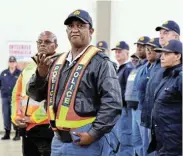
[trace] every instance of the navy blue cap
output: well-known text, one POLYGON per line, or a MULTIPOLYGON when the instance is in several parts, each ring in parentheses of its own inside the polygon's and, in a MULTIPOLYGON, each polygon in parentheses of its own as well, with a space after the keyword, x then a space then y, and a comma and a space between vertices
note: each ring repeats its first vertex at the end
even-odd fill
POLYGON ((150 39, 148 36, 143 36, 140 38, 139 39, 136 43, 133 44, 139 44, 144 45, 151 40, 150 39))
POLYGON ((16 60, 15 56, 10 56, 9 58, 9 62, 16 62, 16 60))
POLYGON ((145 44, 148 45, 152 46, 156 48, 161 48, 161 46, 159 42, 159 38, 153 38, 148 42, 145 44))
POLYGON ((138 58, 139 59, 138 55, 135 53, 130 56, 130 57, 134 58, 138 58))
POLYGON ((96 46, 97 46, 97 48, 104 50, 108 49, 108 45, 107 42, 103 41, 99 41, 96 46))
POLYGON ((167 42, 166 42, 164 46, 165 47, 159 48, 158 48, 153 49, 157 52, 173 52, 182 54, 182 42, 181 42, 177 40, 171 40, 167 42))
POLYGON ((76 10, 70 14, 64 22, 65 25, 71 24, 70 23, 72 20, 77 18, 78 19, 85 23, 90 25, 92 28, 93 24, 92 19, 88 12, 84 10, 82 10, 78 9, 80 10, 76 10))
POLYGON ((179 26, 175 21, 169 20, 170 21, 166 21, 166 22, 162 24, 162 26, 155 27, 157 28, 154 30, 159 31, 162 29, 164 29, 170 31, 170 30, 174 31, 178 34, 180 35, 180 27, 179 26))
POLYGON ((124 49, 129 50, 129 46, 125 41, 122 41, 118 42, 115 48, 111 49, 112 50, 120 50, 118 49, 123 50, 124 49))

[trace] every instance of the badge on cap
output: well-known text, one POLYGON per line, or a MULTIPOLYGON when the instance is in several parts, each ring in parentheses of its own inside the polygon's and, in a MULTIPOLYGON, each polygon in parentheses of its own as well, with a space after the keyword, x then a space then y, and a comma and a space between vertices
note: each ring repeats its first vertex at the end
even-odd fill
POLYGON ((143 41, 144 41, 144 37, 142 37, 138 40, 143 41))
POLYGON ((116 46, 118 46, 116 47, 120 46, 120 42, 118 43, 117 44, 116 46))
POLYGON ((162 24, 166 25, 168 24, 168 21, 167 21, 162 24))
POLYGON ((153 37, 150 41, 150 42, 154 42, 154 38, 153 37))
POLYGON ((74 12, 74 15, 79 15, 80 13, 80 11, 78 10, 74 12))
POLYGON ((165 46, 169 45, 169 42, 167 42, 163 45, 165 46))
POLYGON ((101 41, 99 44, 100 47, 104 45, 103 44, 101 41))

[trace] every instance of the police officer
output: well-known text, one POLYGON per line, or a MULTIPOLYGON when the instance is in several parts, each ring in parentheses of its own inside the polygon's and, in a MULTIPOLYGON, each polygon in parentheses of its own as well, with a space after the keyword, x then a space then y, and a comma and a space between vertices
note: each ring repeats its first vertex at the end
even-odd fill
MULTIPOLYGON (((152 38, 150 41, 145 44, 146 46, 146 53, 147 63, 143 65, 137 74, 140 77, 138 82, 137 85, 138 98, 139 102, 138 107, 139 105, 139 111, 140 109, 143 114, 143 112, 146 111, 145 103, 146 95, 145 97, 146 92, 146 88, 148 81, 149 80, 151 71, 154 67, 156 63, 156 61, 159 57, 159 54, 154 51, 154 48, 158 47, 159 49, 160 45, 159 42, 159 38, 152 38)), ((147 153, 147 151, 150 141, 150 137, 151 135, 150 130, 145 127, 140 126, 142 127, 139 128, 143 131, 140 133, 144 134, 142 135, 143 149, 143 156, 147 156, 154 155, 154 153, 150 154, 147 153)), ((141 125, 143 125, 144 124, 142 120, 143 120, 142 116, 144 115, 142 114, 141 115, 141 125)), ((149 103, 146 103, 146 105, 149 105, 149 103)))
POLYGON ((156 31, 159 31, 160 33, 160 43, 163 47, 164 43, 165 43, 170 40, 173 39, 179 40, 180 38, 180 28, 178 24, 175 21, 169 20, 165 22, 160 26, 156 27, 156 31))
POLYGON ((131 61, 134 66, 134 67, 138 64, 139 58, 136 53, 133 54, 129 57, 131 57, 131 61))
POLYGON ((100 49, 108 56, 109 56, 109 52, 108 45, 106 41, 99 41, 96 46, 96 47, 100 49))
POLYGON ((181 156, 182 154, 182 42, 175 40, 170 40, 164 44, 164 48, 156 48, 155 51, 161 53, 161 66, 166 69, 163 74, 163 78, 160 82, 156 89, 154 96, 154 107, 152 112, 153 128, 154 133, 155 131, 156 145, 157 156, 165 155, 170 156, 168 155, 181 156))
POLYGON ((116 132, 117 130, 117 135, 120 141, 120 148, 118 153, 116 154, 120 156, 123 155, 127 155, 132 156, 134 155, 134 151, 132 143, 132 112, 131 108, 127 108, 127 105, 125 99, 125 94, 127 79, 133 67, 132 63, 128 60, 129 58, 129 46, 125 41, 121 41, 117 43, 116 47, 112 49, 115 53, 116 60, 117 60, 119 64, 119 68, 117 72, 118 73, 119 81, 121 88, 122 97, 121 97, 123 102, 123 106, 121 118, 120 118, 115 127, 116 132))
MULTIPOLYGON (((157 86, 162 79, 164 70, 164 68, 161 68, 161 66, 160 59, 157 59, 156 63, 150 74, 150 78, 147 84, 145 99, 145 107, 142 116, 142 125, 150 129, 151 129, 151 115, 152 109, 154 105, 154 93, 157 86)), ((160 31, 159 38, 159 42, 161 46, 163 46, 165 42, 169 41, 170 40, 175 39, 179 40, 180 29, 178 24, 176 22, 172 21, 167 21, 161 26, 156 27, 156 31, 160 31)))
MULTIPOLYGON (((2 72, 0 76, 0 86, 2 101, 2 108, 3 118, 5 133, 3 137, 1 139, 3 140, 10 139, 11 123, 11 103, 12 91, 16 82, 17 79, 21 72, 20 70, 16 68, 17 66, 17 62, 15 57, 14 56, 10 56, 9 59, 8 69, 7 69, 3 71, 2 72)), ((15 137, 12 139, 15 140, 20 140, 19 132, 18 128, 14 126, 14 129, 16 130, 15 137)))
POLYGON ((125 101, 127 102, 127 106, 128 108, 132 108, 132 140, 135 151, 139 156, 143 156, 144 146, 145 146, 143 142, 143 129, 140 125, 141 119, 141 104, 139 104, 138 93, 137 89, 137 85, 141 77, 141 74, 139 74, 139 71, 143 65, 147 62, 146 57, 146 43, 149 42, 150 38, 146 36, 144 36, 140 38, 139 39, 135 44, 137 44, 137 54, 139 58, 139 61, 137 66, 133 69, 128 77, 127 82, 127 84, 125 92, 125 101))
POLYGON ((68 16, 64 23, 67 27, 66 31, 67 31, 68 38, 71 44, 71 51, 68 53, 64 53, 58 57, 58 59, 51 65, 53 65, 51 69, 49 68, 52 61, 49 56, 48 58, 43 50, 39 55, 39 61, 37 71, 30 80, 27 91, 28 95, 38 101, 48 98, 48 113, 51 125, 55 133, 52 143, 52 156, 70 155, 77 156, 86 156, 101 155, 103 146, 106 140, 103 136, 111 130, 120 116, 122 103, 120 87, 114 67, 107 56, 102 53, 98 48, 90 45, 91 37, 94 31, 92 20, 87 11, 81 10, 76 10, 68 16))

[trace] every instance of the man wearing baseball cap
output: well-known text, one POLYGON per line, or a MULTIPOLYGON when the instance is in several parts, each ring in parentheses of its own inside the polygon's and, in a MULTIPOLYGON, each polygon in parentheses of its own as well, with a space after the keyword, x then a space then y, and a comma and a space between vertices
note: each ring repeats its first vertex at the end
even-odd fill
MULTIPOLYGON (((150 134, 150 129, 148 129, 145 127, 144 126, 144 113, 148 114, 150 112, 147 112, 148 109, 149 103, 147 103, 148 106, 145 107, 145 102, 147 98, 146 95, 146 87, 151 76, 151 72, 155 66, 156 64, 157 59, 159 59, 159 55, 154 51, 154 48, 159 47, 160 47, 159 40, 159 38, 152 38, 150 41, 145 44, 146 48, 146 56, 147 62, 143 65, 142 65, 140 70, 138 71, 137 76, 139 76, 139 78, 137 84, 137 90, 138 100, 139 100, 137 112, 139 112, 140 116, 137 116, 141 118, 137 120, 141 121, 139 123, 139 128, 141 131, 141 135, 143 146, 143 156, 148 156, 152 155, 154 154, 150 154, 148 155, 147 150, 149 145, 150 139, 149 137, 151 133, 150 134)), ((145 118, 146 120, 146 117, 145 118)))
POLYGON ((129 57, 131 57, 131 61, 134 66, 134 67, 138 64, 139 58, 136 53, 133 54, 129 57))
MULTIPOLYGON (((106 41, 99 41, 98 43, 97 41, 96 47, 100 49, 109 57, 110 55, 110 53, 108 45, 106 41)), ((113 62, 115 66, 117 65, 113 62)))
POLYGON ((160 26, 156 27, 156 29, 155 30, 160 32, 160 44, 163 46, 165 42, 166 42, 173 39, 179 40, 180 38, 180 28, 178 24, 175 21, 169 20, 165 22, 160 26))
POLYGON ((116 45, 117 46, 110 50, 115 51, 115 57, 117 61, 119 64, 119 68, 117 72, 119 81, 121 88, 122 97, 121 97, 123 102, 123 106, 121 118, 118 121, 114 129, 116 132, 120 142, 120 146, 119 151, 117 154, 117 156, 126 155, 133 156, 134 154, 134 152, 132 143, 131 139, 132 141, 132 112, 131 108, 127 108, 127 105, 125 99, 125 95, 126 85, 127 79, 129 75, 133 68, 133 67, 132 63, 128 60, 129 58, 129 46, 125 41, 121 41, 116 44, 116 45))
POLYGON ((154 96, 154 107, 152 113, 152 128, 155 134, 155 139, 157 155, 172 155, 177 156, 182 155, 182 51, 182 42, 175 40, 170 40, 164 44, 164 48, 155 48, 155 52, 163 54, 161 56, 161 65, 165 70, 163 74, 163 79, 159 83, 156 89, 154 96))
POLYGON ((125 99, 127 103, 127 107, 132 108, 132 140, 135 152, 139 155, 143 155, 144 148, 145 146, 143 142, 143 139, 141 134, 143 134, 143 129, 140 125, 141 117, 140 119, 141 113, 141 109, 139 103, 137 87, 137 85, 141 78, 140 70, 143 65, 147 62, 146 57, 146 43, 149 42, 150 38, 147 36, 143 36, 139 38, 137 42, 133 43, 137 45, 137 54, 139 58, 139 62, 135 69, 132 70, 129 76, 128 76, 126 89, 125 94, 125 99))
MULTIPOLYGON (((0 75, 0 86, 2 101, 2 108, 3 118, 5 133, 1 140, 5 140, 10 139, 11 125, 11 102, 12 92, 17 80, 19 75, 20 75, 21 71, 18 69, 17 68, 17 61, 15 57, 14 56, 10 56, 9 58, 8 69, 4 70, 0 75)), ((15 140, 13 141, 20 140, 20 137, 18 128, 14 125, 15 132, 16 130, 15 137, 12 139, 15 140)))
POLYGON ((97 42, 97 43, 96 47, 104 51, 104 53, 108 54, 107 55, 109 54, 105 52, 108 51, 108 45, 106 41, 101 41, 97 42))
MULTIPOLYGON (((153 68, 151 70, 148 77, 148 81, 147 86, 145 90, 145 96, 144 103, 142 107, 141 124, 143 126, 150 129, 151 127, 151 113, 154 103, 153 97, 155 89, 160 80, 159 81, 160 77, 156 75, 158 75, 158 73, 157 71, 161 68, 160 63, 160 55, 158 56, 156 52, 153 50, 156 48, 160 48, 161 46, 159 42, 159 38, 152 38, 146 45, 147 53, 153 53, 154 56, 156 56, 153 62, 154 62, 153 68)), ((150 56, 147 56, 147 60, 148 58, 150 56)))
POLYGON ((109 59, 101 50, 94 46, 90 45, 93 32, 94 32, 92 19, 87 11, 79 9, 73 12, 66 18, 65 22, 67 35, 71 45, 71 50, 66 53, 62 53, 55 62, 51 61, 49 56, 43 54, 39 56, 38 67, 36 72, 29 82, 27 89, 27 94, 32 98, 39 101, 47 99, 48 105, 48 115, 51 126, 54 131, 55 135, 52 142, 52 148, 51 155, 54 156, 66 155, 79 156, 88 156, 101 155, 103 151, 103 145, 106 144, 106 139, 105 134, 110 132, 120 117, 122 104, 120 86, 117 77, 115 69, 112 62, 109 59), (48 94, 44 94, 47 90, 48 94))

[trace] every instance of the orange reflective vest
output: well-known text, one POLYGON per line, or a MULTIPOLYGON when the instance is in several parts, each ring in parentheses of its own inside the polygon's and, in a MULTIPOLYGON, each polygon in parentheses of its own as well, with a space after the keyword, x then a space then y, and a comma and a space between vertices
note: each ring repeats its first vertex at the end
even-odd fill
POLYGON ((28 96, 26 94, 26 85, 33 74, 35 73, 37 66, 33 61, 32 63, 28 64, 24 70, 23 70, 18 79, 12 93, 12 116, 11 114, 12 121, 15 125, 16 124, 15 120, 19 118, 24 118, 22 117, 28 116, 30 119, 32 123, 29 123, 27 127, 26 126, 26 130, 29 130, 37 125, 46 124, 48 124, 49 123, 47 114, 44 108, 44 101, 40 102, 34 101, 33 99, 29 98, 29 102, 28 100, 28 96), (28 102, 28 107, 27 106, 27 100, 28 102))
POLYGON ((78 61, 73 68, 62 95, 58 106, 57 114, 55 114, 53 110, 53 106, 55 102, 56 97, 55 97, 58 87, 60 72, 66 61, 66 56, 67 58, 68 53, 64 53, 57 59, 52 68, 51 71, 49 78, 48 89, 48 100, 47 98, 48 106, 48 117, 50 121, 50 123, 53 122, 55 123, 55 127, 51 126, 53 130, 60 129, 60 130, 65 129, 75 129, 83 126, 93 122, 94 121, 96 117, 82 117, 77 115, 74 110, 74 104, 78 88, 84 72, 90 61, 96 54, 96 53, 100 51, 99 49, 93 46, 89 46, 91 47, 88 47, 84 54, 80 57, 78 61))

